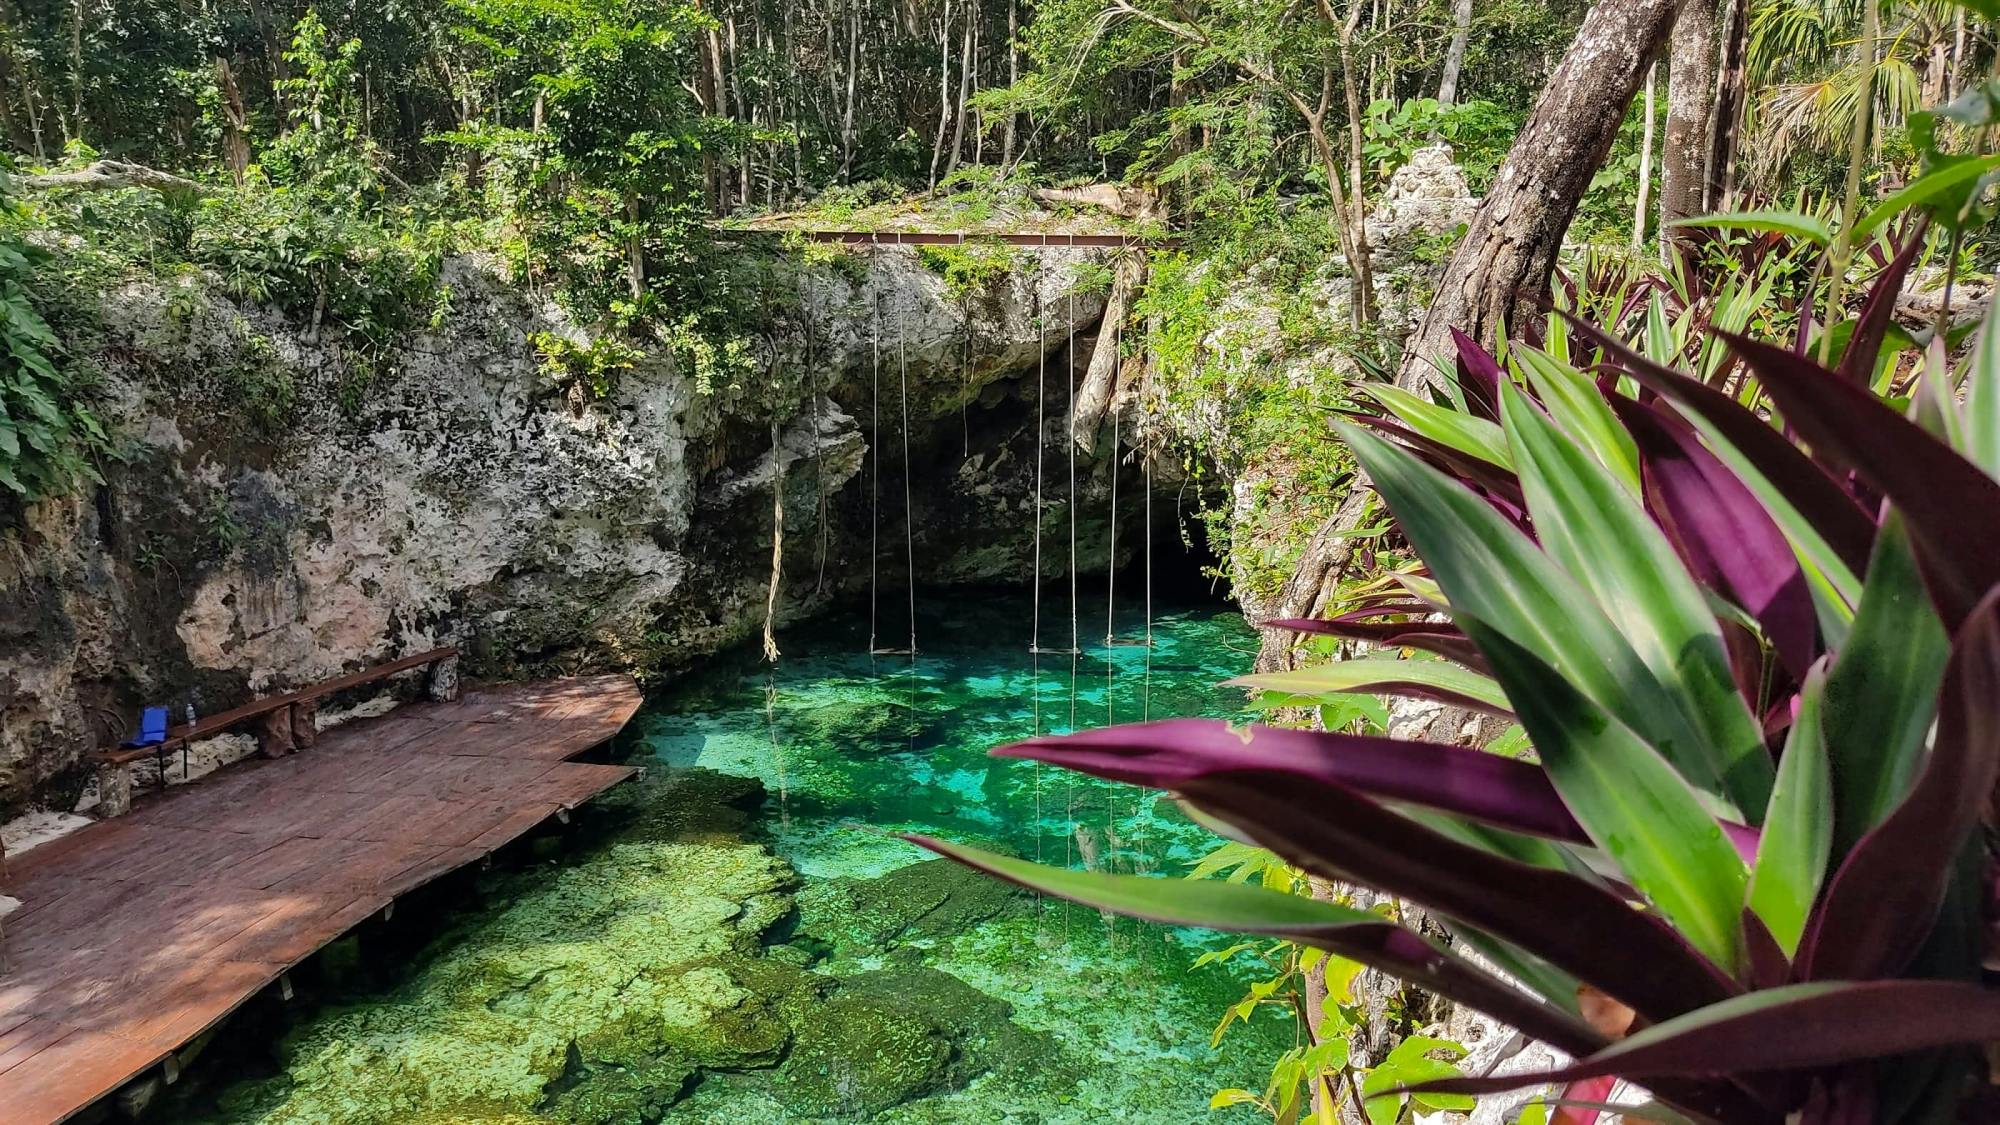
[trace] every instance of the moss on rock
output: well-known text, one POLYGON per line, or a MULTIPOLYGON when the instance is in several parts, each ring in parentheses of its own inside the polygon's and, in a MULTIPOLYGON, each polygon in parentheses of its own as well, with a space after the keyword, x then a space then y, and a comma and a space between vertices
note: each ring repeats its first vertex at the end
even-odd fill
POLYGON ((668 1054, 649 1062, 632 1066, 602 1067, 581 1076, 575 1083, 550 1100, 536 1121, 544 1124, 550 1119, 570 1125, 649 1125, 660 1120, 683 1095, 697 1068, 692 1062, 676 1054, 668 1054))
POLYGON ((800 1111, 818 1116, 866 1116, 942 1087, 954 1048, 937 1025, 906 1009, 865 997, 840 996, 812 1010, 786 1063, 781 1095, 800 1111))
POLYGON ((779 1097, 809 1118, 868 1115, 947 1089, 956 1089, 989 1070, 1017 1073, 1055 1056, 1047 1039, 1013 1024, 1008 1003, 987 995, 946 973, 930 968, 902 968, 862 973, 842 980, 838 992, 827 1002, 793 1009, 797 1039, 780 1076, 779 1097))
POLYGON ((475 1121, 533 1112, 565 1088, 581 1115, 588 1104, 654 1104, 672 1090, 660 1066, 769 1066, 785 1051, 791 1029, 778 1005, 808 986, 796 965, 757 965, 761 936, 790 909, 791 870, 762 847, 743 843, 671 843, 643 840, 601 847, 558 874, 528 876, 511 905, 439 943, 433 958, 386 998, 313 1020, 281 1044, 282 1075, 234 1093, 221 1110, 232 1118, 253 1116, 265 1125, 399 1125, 424 1119, 475 1121), (568 1089, 579 1073, 594 1077, 568 1089), (603 1094, 574 1094, 589 1085, 603 1094))
POLYGON ((839 957, 888 953, 900 946, 947 940, 1005 912, 1026 908, 1028 899, 1018 888, 941 858, 910 864, 873 879, 837 879, 814 884, 799 895, 799 934, 828 943, 839 957))

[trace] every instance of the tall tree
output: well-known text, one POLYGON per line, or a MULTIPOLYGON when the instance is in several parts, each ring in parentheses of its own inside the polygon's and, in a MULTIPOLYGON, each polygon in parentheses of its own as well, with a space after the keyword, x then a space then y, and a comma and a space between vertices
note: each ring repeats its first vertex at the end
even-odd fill
POLYGON ((1452 329, 1459 329, 1490 345, 1533 310, 1538 295, 1545 294, 1564 237, 1579 204, 1611 148, 1642 80, 1672 31, 1681 0, 1600 0, 1587 16, 1515 142, 1446 270, 1420 328, 1410 341, 1397 376, 1398 384, 1413 388, 1433 379, 1436 358, 1450 354, 1452 329))
POLYGON ((1661 214, 1663 242, 1679 241, 1686 233, 1670 224, 1703 212, 1706 183, 1706 168, 1710 153, 1710 117, 1714 110, 1717 75, 1717 6, 1715 0, 1687 0, 1674 26, 1670 49, 1667 98, 1668 106, 1662 155, 1661 214))
POLYGON ((1456 103, 1458 87, 1469 39, 1472 10, 1471 0, 1452 0, 1453 32, 1443 61, 1437 96, 1438 103, 1448 105, 1456 103))
POLYGON ((1234 71, 1240 78, 1285 103, 1302 122, 1328 194, 1334 232, 1355 280, 1349 311, 1354 326, 1368 325, 1373 315, 1371 251, 1362 217, 1366 214, 1357 172, 1362 158, 1358 97, 1351 49, 1362 0, 1350 0, 1347 14, 1337 12, 1330 0, 1317 0, 1307 15, 1294 5, 1285 5, 1279 18, 1253 4, 1237 9, 1203 12, 1207 22, 1191 22, 1180 6, 1110 0, 1106 20, 1129 19, 1155 29, 1234 71), (1336 83, 1340 85, 1347 112, 1347 135, 1337 142, 1336 83))

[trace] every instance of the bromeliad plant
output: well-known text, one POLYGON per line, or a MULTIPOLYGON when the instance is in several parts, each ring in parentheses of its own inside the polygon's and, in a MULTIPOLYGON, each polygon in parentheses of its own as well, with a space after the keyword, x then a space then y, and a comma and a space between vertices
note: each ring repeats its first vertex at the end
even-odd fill
POLYGON ((1741 1124, 1964 1120, 1990 1087, 1983 1046, 2000 1040, 2000 991, 1981 980, 1995 878, 1988 811, 2000 773, 2000 324, 1992 319, 1954 380, 1942 341, 1931 344, 1908 400, 1883 400, 1869 390, 1901 268, 1887 272, 1832 370, 1803 353, 1724 333, 1731 360, 1698 377, 1663 366, 1582 321, 1570 321, 1562 353, 1517 346, 1503 365, 1462 339, 1454 406, 1385 392, 1388 416, 1357 418, 1340 428, 1423 565, 1395 594, 1334 620, 1274 624, 1375 643, 1380 655, 1247 682, 1304 697, 1359 691, 1442 700, 1518 722, 1533 750, 1525 755, 1358 735, 1175 719, 1036 739, 996 751, 1175 793, 1194 818, 1316 877, 1374 888, 1428 907, 1452 932, 1446 944, 1372 914, 1251 886, 1058 870, 921 837, 921 845, 1043 892, 1149 919, 1289 938, 1378 968, 1504 1021, 1576 1057, 1551 1073, 1431 1080, 1412 1089, 1461 1095, 1619 1075, 1653 1092, 1654 1115, 1741 1124))

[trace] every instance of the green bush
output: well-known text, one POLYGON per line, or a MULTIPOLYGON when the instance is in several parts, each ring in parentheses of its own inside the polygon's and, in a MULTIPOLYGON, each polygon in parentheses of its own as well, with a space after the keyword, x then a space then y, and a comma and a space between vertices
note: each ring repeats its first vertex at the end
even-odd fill
MULTIPOLYGON (((80 480, 97 478, 90 457, 103 446, 105 433, 60 360, 61 343, 37 307, 32 289, 37 269, 48 260, 48 254, 10 229, 0 229, 0 484, 22 499, 32 500, 67 490, 80 480)), ((6 171, 0 168, 0 212, 17 218, 17 207, 8 196, 6 171)))

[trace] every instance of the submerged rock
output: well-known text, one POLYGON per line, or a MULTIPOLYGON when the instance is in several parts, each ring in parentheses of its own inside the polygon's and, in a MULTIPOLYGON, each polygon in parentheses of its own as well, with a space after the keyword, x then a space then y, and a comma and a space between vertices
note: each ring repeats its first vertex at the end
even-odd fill
POLYGON ((269 1125, 394 1125, 425 1119, 474 1121, 560 1108, 572 1119, 623 1120, 617 1107, 668 1104, 682 1090, 662 1067, 771 1065, 790 1040, 790 1026, 778 1006, 811 988, 795 966, 761 963, 756 956, 763 933, 790 910, 791 870, 754 844, 637 842, 606 846, 517 897, 506 909, 441 942, 435 957, 386 998, 314 1020, 281 1044, 282 1075, 231 1094, 221 1108, 231 1118, 252 1117, 269 1125))
POLYGON ((648 1125, 661 1119, 671 1106, 682 1097, 698 1068, 684 1057, 670 1053, 645 1064, 604 1068, 588 1074, 554 1098, 538 1121, 548 1118, 571 1125, 648 1125))
POLYGON ((863 956, 888 953, 900 946, 946 940, 1009 910, 1025 908, 1028 901, 1021 889, 942 858, 914 863, 873 879, 837 879, 814 884, 799 896, 800 934, 828 943, 837 956, 863 956))
POLYGON ((988 1070, 1012 1067, 1037 1056, 1048 1058, 1054 1054, 1045 1040, 1010 1023, 1011 1007, 936 969, 920 968, 876 971, 845 979, 834 998, 803 1013, 796 1041, 780 1075, 779 1098, 810 1119, 870 1115, 926 1095, 957 1088, 988 1070))

